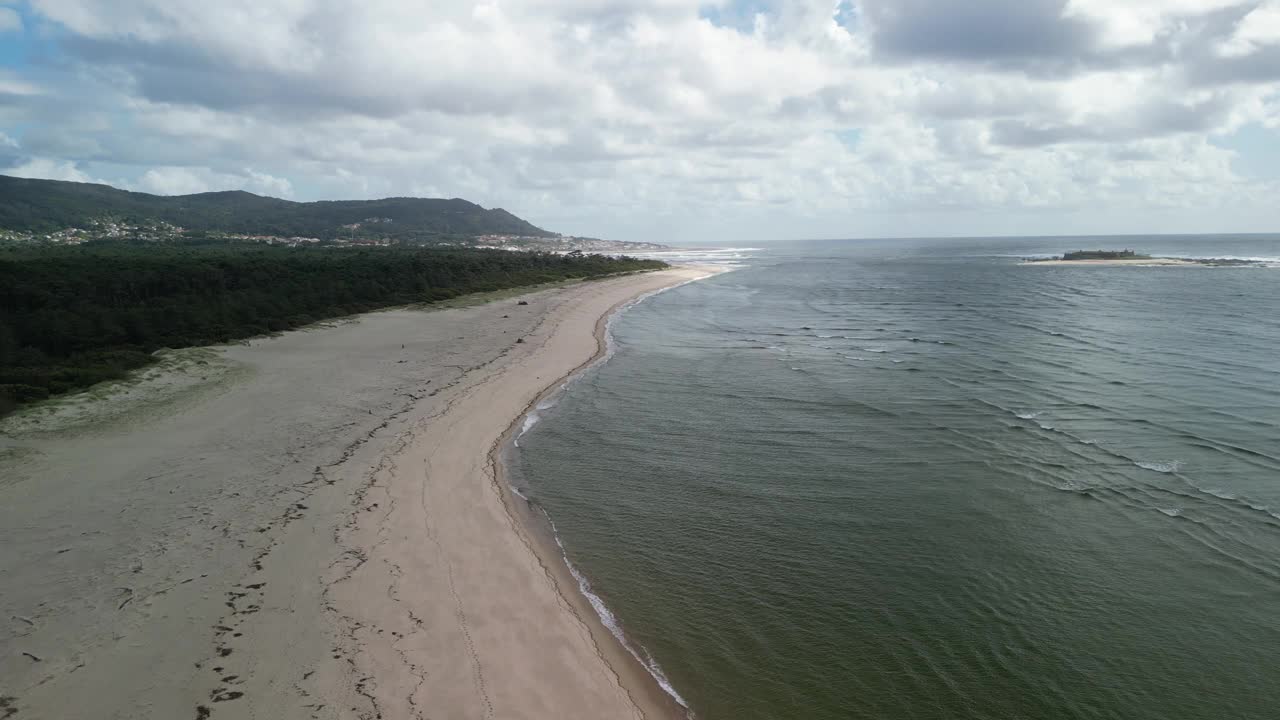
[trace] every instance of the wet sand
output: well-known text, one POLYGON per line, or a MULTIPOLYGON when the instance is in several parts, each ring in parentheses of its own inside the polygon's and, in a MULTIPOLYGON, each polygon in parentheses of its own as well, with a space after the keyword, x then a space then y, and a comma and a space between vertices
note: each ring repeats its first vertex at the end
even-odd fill
POLYGON ((19 718, 665 718, 679 709, 595 617, 544 538, 523 522, 498 474, 497 453, 510 426, 546 390, 598 353, 601 317, 643 293, 707 274, 703 269, 681 268, 547 290, 475 307, 438 311, 394 310, 224 348, 179 351, 140 382, 0 424, 0 696, 19 718))

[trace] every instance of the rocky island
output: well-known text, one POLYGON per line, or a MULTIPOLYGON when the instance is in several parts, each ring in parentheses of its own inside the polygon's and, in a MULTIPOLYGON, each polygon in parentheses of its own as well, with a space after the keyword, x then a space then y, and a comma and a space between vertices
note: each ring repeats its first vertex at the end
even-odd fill
POLYGON ((1079 250, 1064 253, 1061 260, 1068 261, 1097 260, 1118 260, 1151 259, 1149 255, 1139 254, 1129 248, 1124 250, 1079 250))
POLYGON ((1065 252, 1059 257, 1025 259, 1022 264, 1044 266, 1069 265, 1128 265, 1151 266, 1178 265, 1196 265, 1197 261, 1173 258, 1159 258, 1139 253, 1132 249, 1114 250, 1078 250, 1065 252))
POLYGON ((1131 249, 1121 250, 1080 250, 1065 252, 1060 257, 1040 258, 1025 258, 1021 264, 1043 266, 1076 265, 1127 265, 1148 267, 1153 266, 1264 266, 1263 262, 1256 260, 1228 258, 1187 258, 1155 257, 1137 252, 1131 249))

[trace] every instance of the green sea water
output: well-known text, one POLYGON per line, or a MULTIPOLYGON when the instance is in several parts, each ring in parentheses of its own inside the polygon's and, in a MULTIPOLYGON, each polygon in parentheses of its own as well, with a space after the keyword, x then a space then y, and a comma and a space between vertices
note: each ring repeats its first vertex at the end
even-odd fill
POLYGON ((1185 237, 1087 241, 1043 239, 797 243, 705 255, 733 259, 737 270, 654 295, 613 322, 611 359, 581 376, 519 439, 515 485, 551 517, 572 564, 641 657, 652 663, 697 717, 714 720, 874 718, 892 720, 976 719, 1267 720, 1280 717, 1280 268, 1026 267, 1018 257, 1120 243, 1156 254, 1280 258, 1278 238, 1185 237))

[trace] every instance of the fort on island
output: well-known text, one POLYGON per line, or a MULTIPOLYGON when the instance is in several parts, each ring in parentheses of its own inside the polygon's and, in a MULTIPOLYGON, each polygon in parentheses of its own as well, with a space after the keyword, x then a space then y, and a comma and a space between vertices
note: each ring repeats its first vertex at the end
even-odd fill
POLYGON ((1061 257, 1065 261, 1084 260, 1117 260, 1140 259, 1147 259, 1151 256, 1139 254, 1130 248, 1122 250, 1082 250, 1067 252, 1061 257))

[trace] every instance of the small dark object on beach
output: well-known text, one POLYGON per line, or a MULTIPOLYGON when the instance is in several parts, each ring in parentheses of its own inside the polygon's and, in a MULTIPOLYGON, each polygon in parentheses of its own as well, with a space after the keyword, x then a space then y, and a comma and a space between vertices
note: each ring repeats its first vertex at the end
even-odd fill
POLYGON ((501 317, 505 319, 509 318, 509 315, 504 315, 501 317))
POLYGON ((518 305, 525 306, 529 304, 527 301, 521 300, 522 301, 518 301, 518 305))
POLYGON ((524 342, 523 338, 518 338, 516 341, 517 344, 520 344, 524 343, 524 342))

